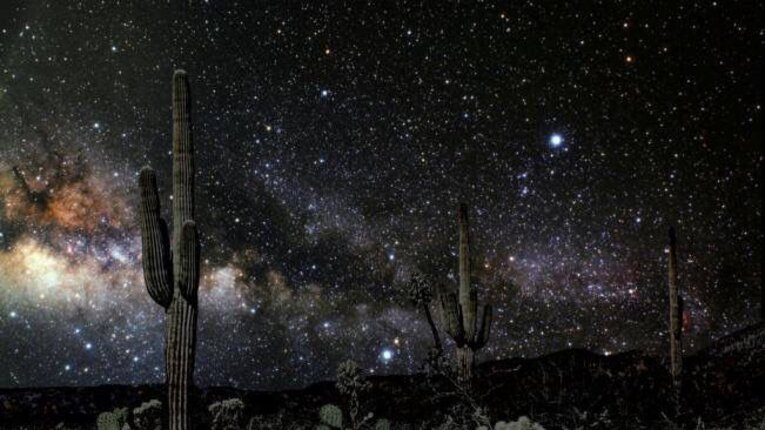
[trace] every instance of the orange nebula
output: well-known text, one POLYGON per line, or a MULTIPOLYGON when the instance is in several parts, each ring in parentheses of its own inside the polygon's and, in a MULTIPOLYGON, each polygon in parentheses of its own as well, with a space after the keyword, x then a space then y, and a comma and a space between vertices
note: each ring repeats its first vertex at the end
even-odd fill
POLYGON ((108 191, 106 182, 95 177, 84 166, 76 172, 61 168, 49 170, 39 169, 47 174, 32 177, 19 168, 15 167, 0 173, 0 198, 4 203, 3 209, 5 220, 44 227, 50 226, 69 231, 79 231, 92 232, 100 227, 123 228, 131 217, 125 200, 108 191))

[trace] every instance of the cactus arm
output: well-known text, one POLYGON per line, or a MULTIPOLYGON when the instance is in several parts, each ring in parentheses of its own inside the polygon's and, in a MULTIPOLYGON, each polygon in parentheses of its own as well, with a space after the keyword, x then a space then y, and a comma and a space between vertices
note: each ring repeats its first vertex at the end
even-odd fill
POLYGON ((452 300, 452 294, 444 294, 439 297, 441 314, 442 323, 445 327, 445 331, 451 336, 453 337, 456 330, 455 324, 456 326, 457 313, 453 305, 452 300))
POLYGON ((448 334, 452 337, 456 344, 460 347, 464 346, 465 337, 465 333, 463 325, 462 310, 457 298, 454 294, 444 294, 440 297, 443 322, 448 334))
POLYGON ((425 314, 428 323, 431 329, 432 334, 434 339, 434 346, 437 351, 442 351, 442 346, 439 334, 431 314, 430 309, 429 303, 423 303, 423 310, 425 314))
POLYGON ((477 333, 477 336, 475 340, 475 344, 473 348, 475 350, 481 349, 487 343, 490 336, 491 327, 492 319, 492 306, 488 304, 484 306, 484 309, 480 329, 477 333))
POLYGON ((200 254, 200 248, 196 225, 193 221, 186 221, 183 226, 181 237, 180 253, 179 255, 181 268, 178 279, 178 284, 181 293, 191 304, 196 303, 199 280, 200 266, 199 268, 200 254))
POLYGON ((147 289, 152 299, 164 308, 169 306, 173 296, 172 284, 171 259, 168 233, 166 223, 160 216, 160 206, 155 173, 151 168, 146 167, 141 170, 139 178, 140 196, 139 222, 141 231, 143 256, 142 261, 144 276, 147 289))

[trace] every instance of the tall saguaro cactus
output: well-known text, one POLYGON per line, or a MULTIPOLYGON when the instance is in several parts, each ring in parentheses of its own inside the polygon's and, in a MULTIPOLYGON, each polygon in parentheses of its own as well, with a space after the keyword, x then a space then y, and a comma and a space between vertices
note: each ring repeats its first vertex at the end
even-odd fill
POLYGON ((457 349, 457 355, 458 375, 462 382, 469 386, 472 382, 475 363, 475 353, 485 345, 489 337, 492 318, 492 308, 490 304, 485 305, 480 324, 478 327, 478 309, 477 290, 471 279, 471 264, 469 226, 467 208, 466 204, 460 204, 458 211, 459 237, 459 285, 457 294, 451 293, 444 294, 440 296, 442 314, 447 333, 454 339, 457 349))
POLYGON ((676 243, 676 237, 674 228, 670 227, 669 232, 669 250, 668 273, 669 296, 670 350, 670 369, 673 385, 675 390, 679 390, 681 381, 682 363, 682 318, 683 306, 682 299, 679 293, 677 266, 676 243))
POLYGON ((141 170, 139 181, 140 191, 140 224, 142 239, 142 262, 146 287, 152 299, 166 310, 166 347, 165 352, 166 370, 168 430, 186 430, 191 428, 189 406, 193 377, 196 341, 197 309, 197 294, 199 283, 200 258, 199 243, 194 217, 194 167, 190 112, 191 107, 188 78, 185 71, 176 70, 173 77, 173 222, 172 249, 166 222, 160 217, 160 205, 155 172, 147 166, 141 170))

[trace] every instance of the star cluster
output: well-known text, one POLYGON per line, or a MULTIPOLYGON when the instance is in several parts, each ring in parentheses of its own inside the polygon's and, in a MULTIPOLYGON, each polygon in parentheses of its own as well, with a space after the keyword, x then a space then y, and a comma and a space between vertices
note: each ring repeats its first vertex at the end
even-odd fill
POLYGON ((0 337, 0 386, 161 382, 163 378, 163 314, 144 291, 136 217, 137 171, 145 164, 158 170, 165 211, 171 202, 170 78, 175 67, 188 70, 192 79, 198 182, 197 208, 203 249, 197 383, 257 388, 292 387, 331 377, 338 362, 352 357, 371 373, 414 372, 423 361, 431 340, 424 318, 407 300, 406 283, 414 272, 425 273, 438 289, 456 285, 457 246, 456 207, 462 200, 470 204, 478 297, 495 305, 494 331, 481 359, 533 356, 575 346, 609 354, 636 348, 662 354, 667 345, 666 232, 670 224, 678 228, 688 352, 758 319, 762 254, 761 54, 765 43, 760 3, 621 1, 571 5, 527 1, 510 7, 502 2, 254 2, 209 0, 187 10, 174 2, 138 7, 131 2, 8 0, 0 6, 0 337))

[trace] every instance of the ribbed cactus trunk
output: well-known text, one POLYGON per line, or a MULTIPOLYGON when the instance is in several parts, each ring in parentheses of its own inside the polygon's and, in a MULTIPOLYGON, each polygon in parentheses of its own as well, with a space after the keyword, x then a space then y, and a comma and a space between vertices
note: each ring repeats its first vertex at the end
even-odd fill
POLYGON ((189 404, 192 389, 196 342, 197 304, 200 263, 199 241, 194 221, 194 168, 190 113, 191 105, 188 78, 184 71, 177 70, 173 78, 173 218, 172 253, 168 233, 167 225, 160 215, 160 206, 155 172, 146 166, 140 173, 140 190, 141 196, 140 223, 142 235, 143 264, 144 276, 148 292, 155 301, 166 309, 166 370, 168 430, 187 430, 191 428, 189 404))
POLYGON ((455 340, 456 348, 458 377, 464 385, 468 387, 472 384, 475 365, 475 353, 485 345, 489 338, 492 315, 492 308, 489 304, 485 305, 480 327, 478 325, 478 309, 477 290, 472 281, 469 227, 468 213, 466 204, 460 204, 458 211, 459 239, 459 284, 457 294, 446 294, 441 296, 441 309, 447 333, 455 340))
MULTIPOLYGON (((469 222, 466 204, 460 204, 458 211, 459 241, 459 302, 462 312, 462 317, 465 336, 469 340, 475 337, 477 312, 477 292, 472 282, 470 242, 469 222)), ((458 367, 461 377, 464 381, 471 381, 473 377, 473 369, 475 365, 475 353, 467 344, 457 350, 458 367)))
POLYGON ((475 364, 475 352, 468 346, 458 347, 456 352, 457 360, 457 367, 459 379, 464 386, 470 387, 473 381, 475 364))
POLYGON ((670 228, 669 233, 669 252, 668 271, 669 301, 670 307, 669 312, 670 334, 670 369, 673 386, 678 396, 681 383, 682 361, 682 299, 679 293, 677 266, 676 241, 676 237, 674 228, 670 228))

